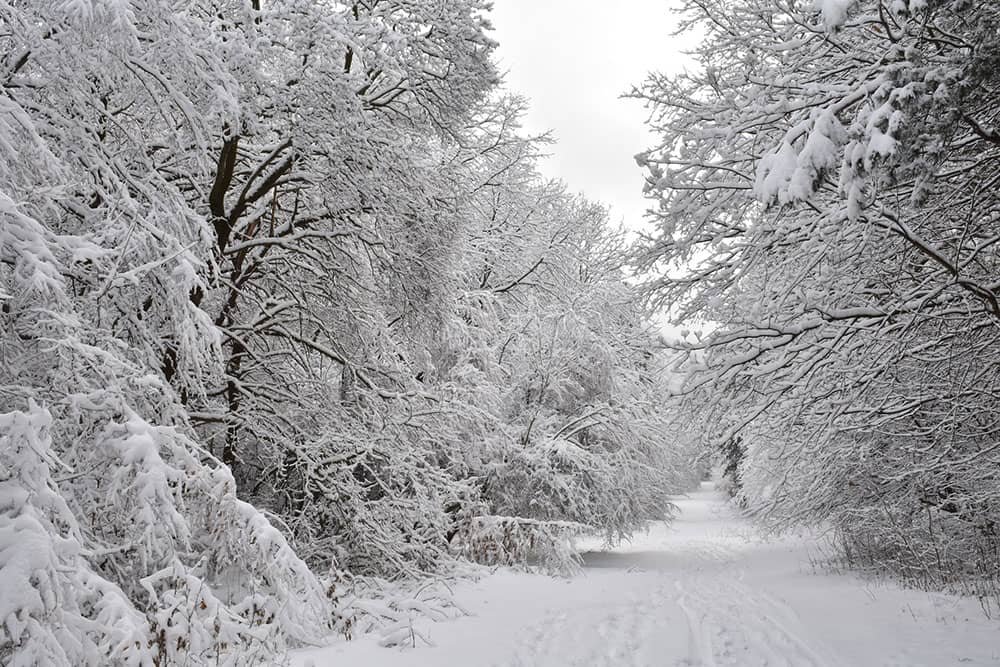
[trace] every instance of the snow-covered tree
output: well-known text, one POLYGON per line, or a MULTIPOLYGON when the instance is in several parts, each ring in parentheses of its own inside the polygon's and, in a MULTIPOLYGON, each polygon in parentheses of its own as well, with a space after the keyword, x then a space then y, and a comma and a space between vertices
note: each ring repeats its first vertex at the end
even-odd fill
POLYGON ((547 534, 565 566, 564 532, 584 524, 620 536, 661 510, 684 462, 657 433, 659 389, 635 292, 622 283, 620 239, 606 230, 604 212, 541 180, 532 165, 539 144, 520 135, 516 117, 524 104, 499 92, 484 2, 400 0, 330 3, 289 0, 206 0, 192 3, 44 0, 0 5, 0 485, 0 662, 15 664, 235 664, 276 661, 288 645, 311 643, 352 624, 341 607, 339 582, 352 576, 419 577, 504 540, 487 527, 518 524, 529 535, 547 534), (522 506, 490 484, 506 476, 540 498, 536 506, 522 506))
MULTIPOLYGON (((465 205, 481 227, 470 232, 458 312, 430 352, 434 374, 465 404, 468 415, 483 415, 462 427, 481 446, 456 453, 494 516, 489 526, 507 526, 516 533, 530 534, 522 521, 572 522, 598 529, 612 539, 627 534, 670 508, 666 498, 689 485, 687 453, 677 448, 666 433, 663 403, 668 391, 653 360, 655 341, 637 305, 639 295, 624 282, 622 237, 608 229, 605 210, 568 195, 560 185, 540 181, 529 158, 539 149, 524 140, 491 140, 488 151, 476 157, 486 178, 478 183, 465 205)), ((517 100, 512 100, 501 123, 508 128, 516 127, 517 100)))
POLYGON ((689 390, 695 402, 707 406, 714 443, 740 438, 746 452, 742 470, 745 497, 759 512, 780 524, 832 520, 852 552, 899 571, 925 566, 959 574, 970 562, 985 572, 995 567, 999 492, 993 455, 998 321, 997 228, 995 105, 989 92, 997 85, 995 59, 999 13, 991 4, 963 2, 838 2, 685 2, 686 26, 705 35, 696 70, 676 77, 652 76, 635 94, 648 102, 663 143, 638 158, 648 171, 648 193, 659 202, 656 233, 637 251, 638 265, 659 275, 648 286, 656 302, 671 307, 679 320, 702 321, 712 332, 691 343, 689 390))
POLYGON ((164 664, 187 661, 231 663, 238 651, 250 659, 268 659, 291 641, 316 641, 329 631, 331 605, 316 577, 261 512, 238 499, 232 475, 195 438, 182 405, 185 397, 202 393, 219 371, 220 336, 191 296, 207 288, 213 262, 209 221, 191 205, 180 182, 207 174, 212 165, 200 155, 227 85, 222 52, 191 47, 218 39, 208 22, 154 2, 139 8, 113 3, 38 3, 0 7, 5 46, 5 95, 0 118, 3 181, 0 242, 3 335, 0 344, 0 448, 2 485, 0 576, 4 582, 0 654, 10 664, 164 664), (159 163, 160 155, 184 156, 183 163, 159 163))

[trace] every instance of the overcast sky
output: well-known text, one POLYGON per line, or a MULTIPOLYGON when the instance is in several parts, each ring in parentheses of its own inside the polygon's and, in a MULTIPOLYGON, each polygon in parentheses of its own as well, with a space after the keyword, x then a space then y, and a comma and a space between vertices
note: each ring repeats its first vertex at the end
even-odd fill
POLYGON ((559 143, 549 149, 553 155, 542 167, 544 175, 566 180, 570 189, 611 206, 612 223, 623 221, 629 228, 636 228, 648 204, 642 197, 642 173, 632 157, 656 141, 644 128, 645 111, 639 101, 620 99, 620 95, 643 81, 648 71, 676 71, 683 63, 679 41, 672 36, 675 18, 670 11, 670 0, 621 0, 617 2, 590 0, 494 0, 494 37, 500 45, 496 56, 509 88, 530 98, 531 108, 524 128, 533 134, 551 130, 559 143))

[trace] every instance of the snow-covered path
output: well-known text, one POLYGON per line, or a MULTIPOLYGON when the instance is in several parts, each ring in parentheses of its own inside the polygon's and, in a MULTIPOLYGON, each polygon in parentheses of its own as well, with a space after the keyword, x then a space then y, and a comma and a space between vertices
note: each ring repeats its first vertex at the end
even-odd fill
POLYGON ((475 615, 455 621, 424 625, 425 633, 436 645, 403 650, 379 648, 372 638, 297 653, 295 665, 476 665, 493 666, 575 665, 754 666, 897 666, 1000 665, 1000 621, 987 619, 974 601, 862 581, 854 577, 815 573, 810 561, 814 546, 809 540, 761 541, 707 484, 699 491, 677 501, 682 513, 671 526, 655 522, 647 532, 615 550, 587 553, 585 574, 569 580, 505 571, 455 589, 456 597, 475 615))

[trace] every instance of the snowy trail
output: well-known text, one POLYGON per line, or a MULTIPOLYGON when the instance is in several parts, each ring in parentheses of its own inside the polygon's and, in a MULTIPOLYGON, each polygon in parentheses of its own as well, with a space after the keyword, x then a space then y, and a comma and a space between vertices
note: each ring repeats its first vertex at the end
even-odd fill
POLYGON ((975 601, 869 583, 850 576, 817 574, 809 563, 815 544, 807 540, 761 541, 709 485, 677 501, 681 513, 671 526, 656 521, 646 533, 612 551, 601 551, 596 541, 585 557, 585 575, 569 580, 505 571, 455 589, 459 601, 476 615, 441 624, 422 623, 422 629, 436 644, 403 650, 380 648, 368 637, 296 654, 295 665, 475 665, 510 667, 541 665, 721 667, 728 666, 806 667, 1000 665, 1000 622, 985 618, 975 601))
POLYGON ((656 571, 659 581, 647 595, 604 610, 605 617, 594 620, 585 608, 575 614, 563 611, 556 622, 535 629, 540 640, 523 648, 511 664, 650 665, 656 664, 719 667, 730 665, 753 665, 818 667, 837 664, 827 647, 804 631, 795 612, 785 603, 747 583, 747 572, 742 557, 754 544, 748 530, 708 487, 679 502, 682 514, 670 529, 658 525, 622 550, 586 554, 588 568, 616 568, 627 572, 656 571), (674 636, 672 648, 662 640, 676 634, 676 628, 682 627, 683 641, 674 636))

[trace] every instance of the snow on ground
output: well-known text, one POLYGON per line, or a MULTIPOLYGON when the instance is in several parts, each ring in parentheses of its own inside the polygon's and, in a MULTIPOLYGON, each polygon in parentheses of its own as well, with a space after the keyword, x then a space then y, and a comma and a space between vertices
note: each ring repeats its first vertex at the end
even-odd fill
POLYGON ((975 601, 868 582, 853 576, 815 572, 816 541, 803 538, 766 542, 756 538, 752 530, 707 483, 701 490, 676 501, 682 513, 670 527, 656 521, 648 532, 615 549, 587 553, 584 574, 569 580, 503 570, 477 581, 455 587, 456 599, 474 615, 443 623, 422 622, 421 629, 436 645, 404 649, 379 647, 374 636, 298 652, 292 657, 295 667, 339 665, 406 666, 665 665, 695 667, 748 666, 933 666, 1000 665, 1000 620, 987 619, 975 601))

